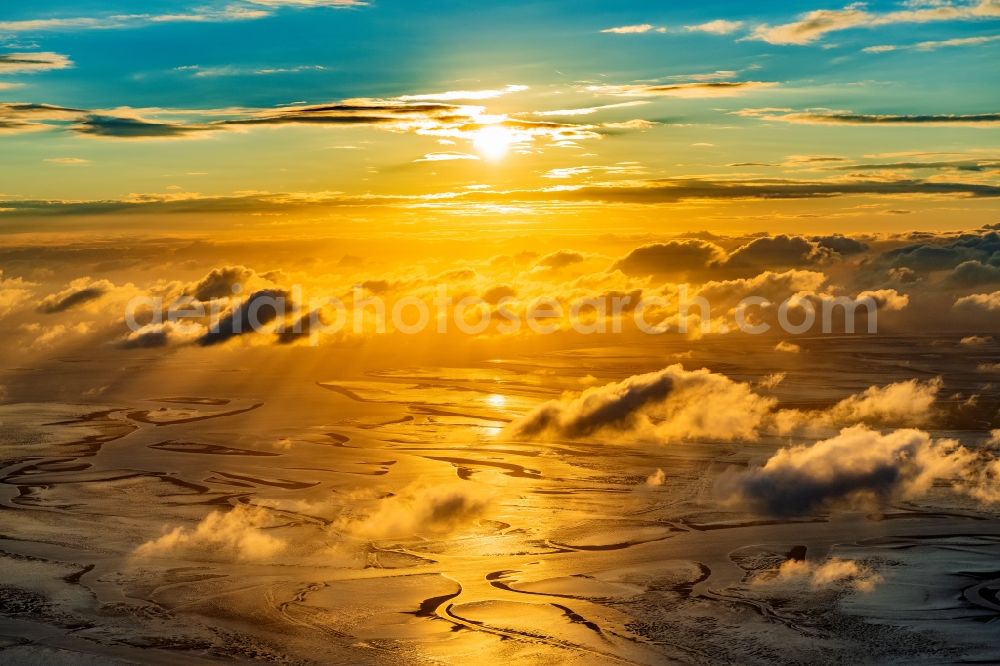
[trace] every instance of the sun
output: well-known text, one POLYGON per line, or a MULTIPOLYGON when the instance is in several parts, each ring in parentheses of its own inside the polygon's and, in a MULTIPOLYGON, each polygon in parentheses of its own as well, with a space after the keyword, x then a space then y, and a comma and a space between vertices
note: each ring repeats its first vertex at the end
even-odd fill
POLYGON ((516 138, 512 132, 500 126, 492 125, 477 131, 473 142, 474 148, 487 159, 493 161, 502 159, 509 151, 512 145, 516 142, 516 138))
POLYGON ((486 398, 486 402, 490 405, 494 407, 501 408, 505 406, 507 401, 505 395, 493 394, 486 398))

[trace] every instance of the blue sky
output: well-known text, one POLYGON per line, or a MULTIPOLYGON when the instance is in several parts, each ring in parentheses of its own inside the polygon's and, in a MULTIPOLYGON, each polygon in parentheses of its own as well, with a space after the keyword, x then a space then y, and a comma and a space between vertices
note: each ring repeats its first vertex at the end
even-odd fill
MULTIPOLYGON (((5 198, 104 199, 163 190, 194 192, 181 175, 200 174, 196 193, 222 197, 239 191, 440 194, 484 182, 495 190, 537 191, 568 168, 570 184, 604 186, 633 180, 680 177, 843 179, 844 173, 803 171, 802 155, 837 156, 848 166, 881 154, 950 153, 949 161, 993 159, 1000 104, 1000 4, 995 0, 924 0, 859 4, 707 2, 408 2, 341 0, 231 0, 227 2, 159 0, 141 4, 121 2, 41 2, 0 8, 0 144, 4 145, 0 192, 5 198), (372 123, 330 118, 327 106, 346 99, 400 119, 421 102, 460 107, 468 122, 372 123), (503 129, 503 164, 490 164, 477 137, 492 124, 503 129), (454 92, 500 91, 492 96, 456 96, 454 92), (552 110, 593 109, 587 114, 554 115, 552 110), (329 150, 341 150, 331 166, 329 150)), ((878 173, 879 178, 995 185, 996 168, 977 164, 878 173)))

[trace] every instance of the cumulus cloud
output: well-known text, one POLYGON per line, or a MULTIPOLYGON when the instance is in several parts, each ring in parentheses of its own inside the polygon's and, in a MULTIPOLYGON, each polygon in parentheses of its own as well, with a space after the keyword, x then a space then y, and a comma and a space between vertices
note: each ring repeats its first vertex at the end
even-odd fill
POLYGON ((568 250, 560 250, 544 256, 537 261, 536 266, 551 269, 560 269, 583 262, 586 258, 583 254, 568 250))
POLYGON ((240 265, 216 267, 196 283, 187 288, 185 293, 199 301, 210 301, 214 299, 231 297, 239 293, 246 284, 256 276, 256 272, 248 267, 240 265))
MULTIPOLYGON (((957 268, 961 264, 972 261, 993 265, 1000 264, 1000 235, 995 230, 977 234, 964 234, 956 239, 947 239, 943 242, 933 239, 929 242, 915 243, 887 251, 879 257, 879 262, 894 268, 904 267, 924 272, 957 268)), ((968 279, 981 272, 977 267, 971 265, 954 278, 960 282, 964 278, 968 279)))
POLYGON ((772 267, 787 267, 804 266, 830 260, 838 254, 828 247, 799 236, 776 235, 757 238, 734 250, 727 259, 726 264, 730 266, 772 267))
POLYGON ((724 250, 716 244, 707 241, 695 239, 685 239, 645 245, 635 249, 615 264, 614 268, 632 275, 655 275, 686 272, 705 268, 710 264, 721 261, 725 256, 724 250))
POLYGON ((335 525, 338 530, 366 538, 383 538, 419 535, 441 535, 461 529, 486 513, 494 501, 494 494, 489 490, 475 483, 466 481, 448 484, 430 486, 417 484, 406 487, 391 497, 380 501, 376 509, 364 517, 342 520, 335 525))
POLYGON ((135 550, 134 555, 139 558, 179 557, 193 559, 263 562, 272 561, 289 546, 284 540, 268 533, 265 529, 270 522, 270 515, 265 509, 240 505, 227 512, 213 512, 191 529, 176 527, 158 538, 145 542, 135 550))
POLYGON ((196 340, 200 346, 211 346, 223 343, 238 336, 260 332, 261 327, 274 321, 288 312, 289 293, 276 289, 265 289, 253 293, 244 301, 232 309, 210 327, 206 333, 196 340))
POLYGON ((33 293, 33 288, 35 285, 20 278, 9 278, 4 275, 2 270, 0 270, 0 318, 5 316, 29 300, 33 293))
POLYGON ((822 589, 834 586, 848 585, 859 592, 870 592, 885 579, 869 567, 852 560, 831 558, 821 563, 815 563, 802 560, 790 559, 783 562, 774 576, 759 576, 754 579, 754 584, 793 583, 805 583, 815 589, 822 589))
POLYGON ((830 420, 836 423, 850 424, 863 423, 874 425, 913 425, 926 423, 933 417, 932 407, 944 383, 939 377, 923 382, 914 379, 895 383, 880 387, 872 386, 859 394, 851 396, 837 403, 828 413, 830 420))
POLYGON ((992 312, 1000 310, 1000 291, 996 291, 991 293, 974 294, 959 298, 955 303, 955 308, 975 310, 984 310, 992 312))
POLYGON ((814 236, 809 238, 810 241, 816 243, 819 247, 834 251, 841 255, 846 256, 859 254, 868 250, 869 246, 867 243, 848 237, 838 234, 823 236, 814 236))
POLYGON ((961 288, 973 287, 987 284, 1000 283, 1000 255, 995 254, 990 260, 998 263, 985 263, 975 260, 965 261, 955 267, 945 280, 946 284, 961 288))
POLYGON ((38 311, 47 314, 60 313, 80 305, 97 299, 103 296, 114 288, 113 284, 106 280, 93 281, 89 278, 85 277, 74 280, 63 290, 45 297, 38 305, 38 311))
POLYGON ((666 485, 667 476, 663 469, 658 469, 647 477, 645 483, 647 486, 654 487, 660 487, 666 485))
POLYGON ((724 376, 704 369, 688 372, 679 363, 657 372, 634 376, 622 381, 588 389, 578 395, 571 395, 544 403, 508 426, 508 435, 513 438, 556 438, 575 439, 598 438, 613 440, 624 438, 665 443, 694 438, 722 440, 751 439, 775 404, 775 400, 755 394, 748 384, 735 382, 724 376))
POLYGON ((157 324, 148 324, 128 333, 120 343, 121 347, 127 349, 142 349, 163 347, 191 343, 205 335, 205 328, 197 323, 189 322, 175 322, 168 321, 157 324))
POLYGON ((885 435, 861 425, 843 429, 838 436, 807 446, 797 446, 780 450, 761 467, 723 476, 716 485, 720 495, 730 501, 744 503, 757 510, 776 515, 806 514, 844 504, 884 505, 893 500, 918 498, 926 494, 938 478, 948 480, 967 476, 974 467, 976 456, 953 440, 935 440, 926 432, 905 428, 885 435))

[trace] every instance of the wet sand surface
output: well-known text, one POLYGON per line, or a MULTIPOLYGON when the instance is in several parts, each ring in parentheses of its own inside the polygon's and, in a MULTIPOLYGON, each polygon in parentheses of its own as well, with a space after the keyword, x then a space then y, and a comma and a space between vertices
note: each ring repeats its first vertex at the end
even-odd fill
MULTIPOLYGON (((880 513, 855 512, 774 518, 719 505, 712 487, 720 472, 764 460, 788 440, 775 438, 751 444, 695 441, 659 446, 590 441, 508 441, 504 426, 540 402, 593 382, 610 382, 667 365, 676 349, 570 350, 440 369, 389 367, 357 372, 319 367, 296 381, 283 380, 281 366, 218 375, 207 395, 158 393, 154 379, 108 390, 98 401, 0 405, 0 663, 491 663, 768 664, 779 663, 988 663, 1000 661, 1000 522, 995 514, 941 488, 920 502, 892 506, 880 513), (885 580, 872 591, 761 581, 788 559, 819 563, 834 555, 868 563, 885 580), (249 524, 213 523, 198 536, 211 512, 226 515, 248 515, 249 524), (436 486, 455 494, 427 509, 424 489, 436 486), (657 468, 666 472, 663 486, 644 482, 657 468)), ((949 390, 980 393, 982 415, 998 407, 976 366, 953 350, 920 340, 832 339, 812 342, 816 352, 785 362, 763 349, 713 350, 683 362, 749 382, 783 369, 789 376, 773 393, 785 406, 826 407, 852 392, 899 378, 944 376, 949 390)), ((982 434, 979 412, 951 421, 946 435, 973 444, 982 434)))

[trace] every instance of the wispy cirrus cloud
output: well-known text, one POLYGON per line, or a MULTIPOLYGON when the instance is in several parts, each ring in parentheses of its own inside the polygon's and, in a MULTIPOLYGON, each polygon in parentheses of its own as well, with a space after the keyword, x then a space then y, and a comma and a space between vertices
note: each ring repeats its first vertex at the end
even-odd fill
MULTIPOLYGON (((3 211, 0 215, 17 217, 95 215, 123 213, 230 213, 236 211, 289 211, 305 208, 377 207, 398 208, 454 207, 523 204, 538 206, 583 202, 631 205, 658 205, 689 201, 794 200, 862 196, 872 197, 918 195, 927 197, 992 199, 1000 197, 1000 186, 970 182, 909 179, 899 180, 827 180, 667 178, 573 185, 548 186, 537 189, 503 190, 482 189, 414 195, 391 195, 349 194, 333 192, 236 193, 224 196, 182 192, 135 194, 119 199, 83 200, 47 200, 7 198, 2 200, 3 211)), ((616 165, 623 169, 617 175, 640 171, 639 165, 616 165)), ((616 173, 614 169, 588 167, 588 173, 616 173)), ((574 170, 566 175, 588 175, 574 170)))
POLYGON ((651 125, 650 121, 595 124, 526 119, 530 113, 490 114, 483 106, 426 101, 408 101, 424 94, 384 99, 359 98, 326 104, 284 106, 272 108, 176 109, 122 107, 102 110, 74 109, 42 104, 22 103, 0 103, 0 132, 15 133, 50 130, 74 132, 84 136, 119 139, 191 138, 229 130, 297 125, 375 127, 395 132, 413 133, 448 140, 474 141, 485 128, 504 132, 508 144, 524 147, 541 142, 568 142, 599 138, 606 133, 646 129, 651 125))
POLYGON ((173 71, 187 73, 196 78, 203 78, 237 76, 263 76, 309 72, 319 72, 326 71, 327 67, 320 65, 300 65, 285 67, 244 67, 228 65, 213 66, 188 65, 177 67, 173 71))
POLYGON ((443 162, 469 160, 480 160, 478 156, 467 153, 455 152, 439 152, 435 153, 429 153, 414 162, 443 162))
POLYGON ((253 4, 271 7, 298 7, 302 8, 315 7, 346 8, 364 7, 372 4, 366 0, 247 0, 253 4))
POLYGON ((618 96, 633 97, 672 96, 690 98, 730 97, 738 96, 750 92, 779 87, 778 82, 750 81, 694 81, 685 83, 665 84, 643 84, 599 85, 587 86, 585 90, 592 93, 618 96))
POLYGON ((47 130, 59 124, 77 119, 87 111, 53 105, 33 103, 0 103, 0 134, 7 133, 18 133, 47 130))
POLYGON ((67 166, 87 166, 92 162, 86 159, 73 157, 58 157, 56 158, 49 158, 45 160, 46 162, 56 164, 67 166))
POLYGON ((171 13, 157 13, 111 14, 96 16, 51 17, 8 21, 0 21, 0 34, 38 33, 43 32, 66 32, 84 30, 107 30, 137 28, 164 23, 216 23, 262 19, 271 16, 274 12, 283 8, 317 8, 350 9, 371 6, 367 0, 247 0, 243 3, 235 2, 219 7, 203 6, 171 13))
POLYGON ((862 51, 868 53, 881 53, 910 50, 923 51, 933 51, 941 48, 975 46, 994 42, 1000 40, 1000 35, 983 36, 925 41, 912 44, 902 45, 876 45, 863 48, 862 51))
POLYGON ((35 73, 45 71, 67 69, 74 65, 68 56, 52 52, 23 52, 21 53, 10 53, 0 54, 0 74, 14 74, 35 73))
POLYGON ((995 0, 977 0, 973 2, 951 2, 947 0, 930 4, 922 4, 888 12, 872 12, 867 9, 865 3, 854 3, 840 9, 820 9, 801 14, 796 21, 774 25, 762 24, 751 30, 749 38, 779 45, 805 45, 818 41, 827 34, 857 28, 870 28, 896 24, 929 23, 935 22, 996 19, 1000 17, 1000 4, 995 0))
POLYGON ((683 28, 689 32, 701 32, 718 35, 726 35, 731 34, 741 29, 744 25, 744 21, 736 21, 730 20, 718 19, 699 24, 691 25, 687 25, 683 28))
POLYGON ((618 103, 575 108, 528 112, 528 114, 538 117, 550 117, 590 115, 607 110, 632 107, 649 104, 649 101, 639 100, 618 103))
POLYGON ((80 135, 109 138, 136 139, 173 138, 190 136, 199 133, 210 131, 211 127, 162 122, 154 122, 136 118, 89 114, 82 118, 70 128, 80 135))
POLYGON ((499 89, 469 90, 458 90, 435 93, 427 93, 403 95, 393 99, 405 102, 424 101, 473 101, 495 99, 503 96, 528 90, 528 86, 516 84, 512 84, 499 89))
POLYGON ((642 24, 628 25, 609 28, 601 30, 602 33, 617 34, 642 34, 652 32, 664 33, 668 30, 664 27, 659 27, 646 23, 642 24))
POLYGON ((803 124, 849 125, 910 126, 921 125, 952 126, 989 127, 1000 124, 1000 113, 972 114, 868 114, 822 109, 798 111, 787 108, 759 108, 757 109, 743 109, 733 113, 738 116, 756 118, 764 120, 803 124))
POLYGON ((148 13, 126 14, 113 14, 95 17, 57 17, 8 21, 0 21, 0 33, 7 34, 91 30, 105 30, 134 28, 167 23, 206 23, 261 19, 271 15, 271 11, 237 4, 233 4, 220 8, 202 8, 176 13, 152 14, 148 13))

